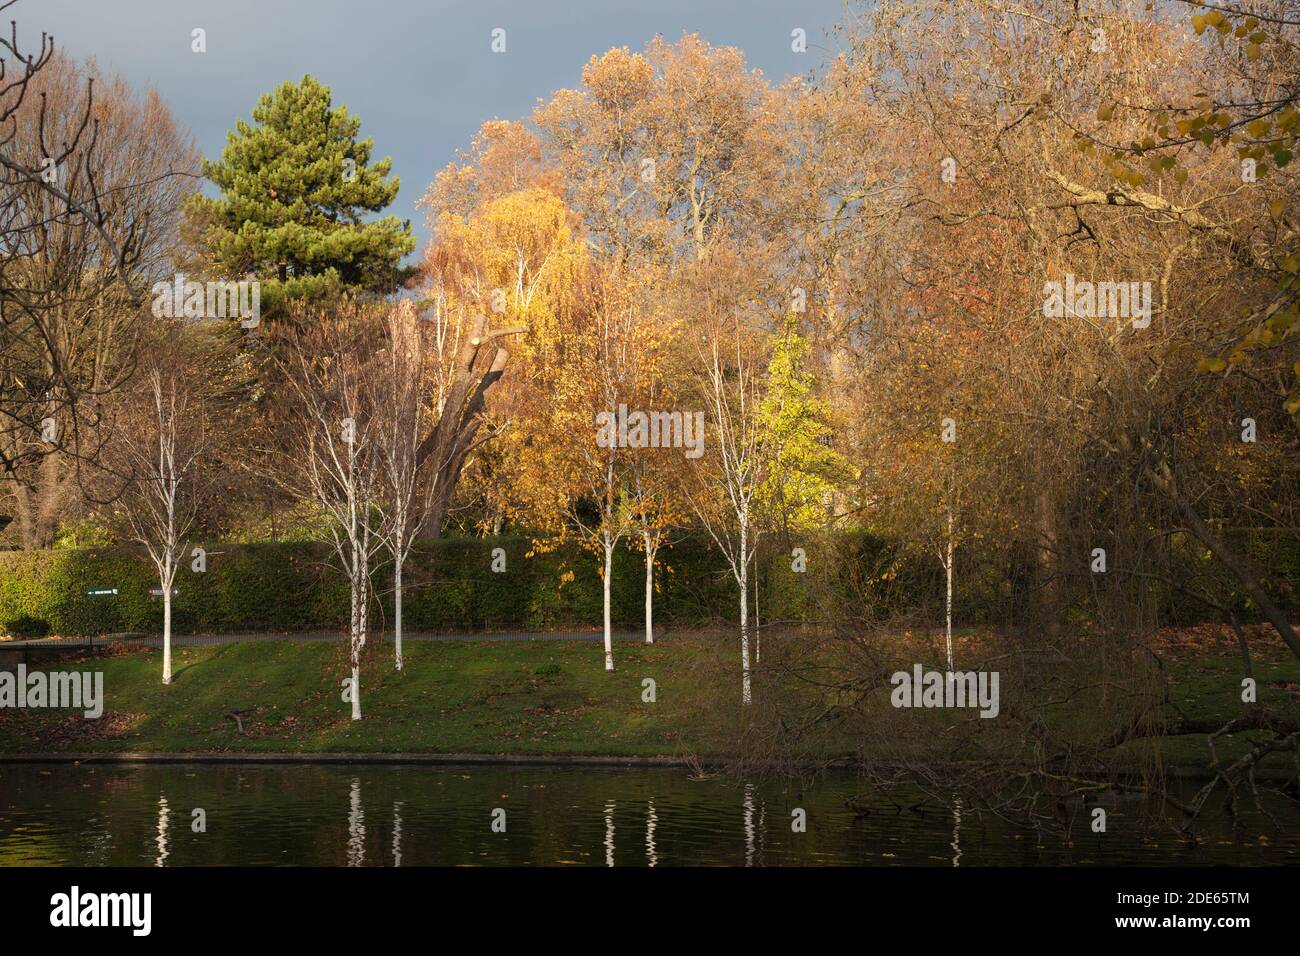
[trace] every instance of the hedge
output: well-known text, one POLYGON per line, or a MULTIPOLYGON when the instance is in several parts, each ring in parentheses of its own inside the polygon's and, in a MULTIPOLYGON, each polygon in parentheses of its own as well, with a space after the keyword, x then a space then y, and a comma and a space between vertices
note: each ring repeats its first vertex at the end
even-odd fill
MULTIPOLYGON (((489 538, 452 538, 420 543, 404 568, 404 627, 410 631, 542 630, 598 627, 603 615, 599 557, 571 542, 541 554, 526 535, 489 538), (495 574, 490 567, 497 547, 506 553, 506 571, 495 574)), ((176 633, 201 632, 331 630, 343 626, 349 617, 348 587, 326 543, 277 542, 256 544, 208 543, 206 573, 192 572, 188 556, 178 573, 172 625, 176 633)), ((13 636, 72 635, 161 631, 162 601, 148 594, 159 585, 151 563, 139 550, 113 548, 0 553, 0 630, 13 636), (116 595, 98 596, 87 592, 116 588, 116 595)), ((807 572, 798 574, 791 568, 791 542, 765 537, 758 564, 758 611, 763 622, 817 620, 821 596, 856 610, 869 601, 880 615, 912 610, 921 620, 942 621, 944 575, 937 561, 902 557, 899 548, 862 532, 805 542, 807 572)), ((664 627, 705 627, 737 619, 737 589, 726 560, 706 536, 693 533, 661 549, 656 574, 655 618, 664 627)), ((960 624, 1007 625, 1033 620, 1032 556, 1005 552, 982 558, 959 552, 955 599, 960 624)), ((1300 556, 1294 536, 1238 532, 1235 542, 1261 568, 1272 572, 1269 589, 1283 607, 1295 608, 1300 556)), ((644 614, 644 566, 641 552, 621 546, 616 553, 612 589, 612 618, 623 627, 639 628, 644 614)), ((1189 542, 1182 542, 1182 572, 1211 577, 1197 582, 1247 619, 1257 616, 1216 564, 1189 542)), ((1182 623, 1208 619, 1204 610, 1161 585, 1155 599, 1163 622, 1182 623)), ((374 579, 379 596, 372 613, 376 628, 392 620, 391 565, 380 565, 374 579)), ((1089 614, 1096 584, 1085 571, 1066 582, 1078 614, 1089 614)))
MULTIPOLYGON (((540 630, 598 626, 603 616, 599 557, 571 542, 548 553, 538 553, 527 536, 486 539, 447 539, 419 543, 403 569, 403 621, 407 631, 540 630), (505 551, 505 572, 490 570, 496 548, 505 551)), ((174 633, 335 629, 349 619, 349 589, 327 543, 281 543, 207 545, 206 572, 193 572, 187 556, 177 576, 172 620, 174 633)), ((95 635, 118 632, 159 632, 162 624, 162 601, 148 593, 160 586, 152 565, 141 551, 123 548, 0 553, 0 630, 13 634, 95 635), (115 595, 92 595, 88 591, 116 589, 115 595)), ((706 540, 691 538, 662 548, 656 570, 655 618, 665 626, 707 626, 735 616, 736 589, 725 560, 706 540)), ((612 617, 623 626, 637 626, 644 618, 644 557, 639 551, 620 546, 615 556, 612 592, 612 617)), ((373 578, 379 596, 372 613, 376 627, 392 619, 391 564, 383 564, 373 578)), ((759 597, 776 612, 793 614, 788 585, 768 587, 759 597)))

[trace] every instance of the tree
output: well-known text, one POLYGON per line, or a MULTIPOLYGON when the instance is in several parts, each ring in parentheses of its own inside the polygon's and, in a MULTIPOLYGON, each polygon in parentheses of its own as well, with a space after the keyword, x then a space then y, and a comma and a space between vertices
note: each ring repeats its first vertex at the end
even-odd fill
POLYGON ((760 425, 762 346, 759 336, 739 316, 713 313, 700 346, 700 386, 709 424, 710 447, 700 459, 689 497, 694 513, 723 554, 738 587, 743 706, 752 703, 749 607, 749 580, 757 549, 756 500, 770 464, 771 447, 760 425))
POLYGON ((623 277, 615 270, 599 279, 583 324, 575 329, 555 382, 558 388, 552 421, 563 446, 566 516, 569 529, 602 557, 603 625, 605 671, 614 671, 612 643, 612 583, 615 551, 623 539, 634 530, 636 505, 633 496, 632 460, 647 450, 627 443, 621 422, 630 406, 635 412, 646 378, 653 373, 650 342, 651 330, 641 321, 623 277))
POLYGON ((395 666, 399 671, 403 668, 402 639, 403 567, 430 512, 430 507, 441 471, 441 462, 427 463, 422 470, 418 450, 425 434, 430 410, 425 391, 427 369, 418 316, 409 300, 403 300, 389 310, 385 320, 386 344, 379 374, 371 379, 375 391, 369 405, 377 420, 375 438, 382 489, 383 521, 378 532, 393 559, 395 666))
POLYGON ((810 345, 801 333, 797 314, 788 314, 773 341, 766 376, 766 386, 758 411, 760 425, 772 446, 772 463, 757 496, 758 505, 778 523, 782 532, 823 528, 829 523, 834 491, 852 475, 847 461, 833 446, 832 410, 828 401, 818 395, 816 378, 810 366, 810 345))
POLYGON ((163 684, 172 683, 171 627, 173 587, 188 536, 195 522, 197 495, 194 490, 196 465, 204 450, 203 411, 196 400, 179 350, 154 351, 150 369, 146 370, 143 400, 148 403, 148 413, 143 421, 130 423, 121 436, 134 485, 123 502, 135 539, 145 547, 158 573, 163 607, 163 684))
MULTIPOLYGON (((180 202, 191 191, 199 160, 191 142, 157 93, 135 94, 122 79, 55 55, 49 41, 29 57, 19 48, 16 27, 12 38, 0 39, 0 58, 7 66, 0 77, 0 497, 22 548, 51 547, 64 519, 76 515, 101 477, 104 448, 111 439, 103 427, 106 402, 132 378, 143 326, 141 305, 150 280, 166 272, 176 241, 180 202)), ((100 500, 110 499, 124 487, 122 476, 99 487, 100 500)))
MULTIPOLYGON (((817 381, 810 364, 810 343, 801 335, 798 314, 789 313, 773 339, 771 356, 767 367, 763 395, 757 410, 758 424, 769 447, 770 464, 754 498, 756 517, 785 536, 827 528, 832 522, 836 491, 853 476, 848 463, 834 447, 830 404, 816 393, 817 381)), ((761 632, 756 630, 755 659, 761 661, 761 632)))
POLYGON ((671 480, 673 468, 665 466, 661 456, 639 455, 632 463, 631 505, 633 530, 639 537, 645 565, 644 631, 646 644, 654 644, 654 597, 656 586, 655 571, 657 555, 673 529, 681 524, 683 516, 679 510, 679 490, 671 480))
POLYGON ((369 406, 373 376, 384 371, 376 360, 375 323, 366 321, 366 311, 346 305, 335 314, 313 315, 309 327, 286 333, 281 368, 288 392, 283 413, 280 481, 300 499, 321 509, 336 557, 349 581, 350 598, 349 639, 351 719, 361 720, 360 658, 368 636, 372 565, 382 541, 377 507, 381 493, 382 471, 378 434, 383 425, 369 406))
MULTIPOLYGON (((360 719, 360 656, 367 639, 374 558, 386 546, 398 562, 405 561, 418 534, 438 535, 468 456, 492 434, 479 435, 488 394, 504 372, 509 356, 496 342, 504 336, 523 332, 521 327, 490 330, 484 316, 475 317, 449 366, 445 389, 434 403, 426 394, 427 372, 418 317, 410 303, 358 303, 345 301, 330 311, 304 309, 272 337, 281 401, 274 404, 281 421, 272 435, 276 482, 297 499, 320 509, 337 558, 350 582, 351 612, 349 631, 353 719, 360 719)), ((400 567, 395 582, 400 592, 400 567)))
MULTIPOLYGON (((1145 186, 1168 177, 1187 187, 1195 154, 1232 149, 1240 165, 1238 179, 1254 189, 1268 214, 1257 213, 1262 228, 1255 230, 1252 250, 1236 253, 1242 264, 1277 287, 1260 305, 1241 310, 1234 339, 1198 363, 1199 371, 1218 375, 1253 358, 1277 384, 1285 411, 1300 420, 1300 362, 1288 366, 1281 345, 1300 328, 1300 235, 1287 225, 1291 179, 1285 172, 1300 147, 1300 10, 1292 0, 1215 5, 1193 0, 1177 0, 1170 16, 1183 16, 1194 37, 1210 40, 1204 44, 1205 73, 1196 91, 1182 90, 1162 100, 1150 96, 1107 98, 1097 108, 1095 122, 1074 132, 1080 150, 1102 164, 1117 184, 1108 190, 1083 190, 1076 183, 1068 187, 1078 200, 1096 201, 1102 191, 1108 199, 1159 212, 1173 212, 1231 247, 1235 238, 1227 227, 1196 210, 1200 203, 1173 203, 1145 186), (1142 138, 1123 136, 1136 126, 1142 138)), ((1212 191, 1191 184, 1202 196, 1212 191)))
MULTIPOLYGON (((1248 43, 1198 41, 1164 4, 978 0, 886 2, 872 8, 865 32, 852 31, 845 69, 842 128, 856 132, 859 150, 882 149, 894 168, 889 190, 847 206, 846 223, 864 235, 884 221, 891 255, 879 257, 880 243, 830 245, 850 313, 868 316, 849 345, 859 372, 853 422, 868 449, 875 434, 913 430, 893 412, 916 404, 917 436, 931 435, 952 391, 961 436, 935 489, 900 471, 901 481, 879 481, 900 441, 868 463, 877 488, 862 504, 932 528, 925 546, 939 543, 951 501, 957 542, 980 542, 987 568, 1035 561, 1044 622, 1061 630, 1012 628, 1006 637, 1106 653, 1127 673, 1127 693, 1106 696, 1106 716, 1121 714, 1096 740, 1052 740, 1049 715, 1028 700, 1003 714, 1048 756, 1039 784, 1058 796, 1074 765, 1093 768, 1152 727, 1181 734, 1190 725, 1168 713, 1161 679, 1153 700, 1142 693, 1149 660, 1141 638, 1201 596, 1186 569, 1214 558, 1225 617, 1243 608, 1270 621, 1294 651, 1294 633, 1272 594, 1286 582, 1264 580, 1230 543, 1242 525, 1294 539, 1297 442, 1278 397, 1294 386, 1283 358, 1297 341, 1274 309, 1267 354, 1219 367, 1221 380, 1190 374, 1206 355, 1225 355, 1272 310, 1293 230, 1287 209, 1296 169, 1273 161, 1255 184, 1242 181, 1241 156, 1222 144, 1220 123, 1167 164, 1150 123, 1199 120, 1239 103, 1277 102, 1279 122, 1296 72, 1277 71, 1268 100, 1238 95, 1237 72, 1252 61, 1248 43), (1242 442, 1243 415, 1261 430, 1259 446, 1242 442), (1073 289, 1065 308, 1052 286, 1073 289), (871 274, 874 288, 853 280, 871 274)), ((1265 752, 1295 748, 1294 724, 1249 716, 1218 732, 1253 726, 1276 733, 1223 777, 1231 788, 1265 752)), ((869 682, 890 634, 870 643, 857 677, 869 682)), ((1090 666, 1054 697, 1074 701, 1096 677, 1090 666)), ((918 473, 939 470, 934 451, 917 448, 918 473)), ((1016 571, 998 577, 1017 591, 1016 571)), ((850 692, 849 710, 866 702, 850 692)))
POLYGON ((252 112, 252 124, 239 119, 219 162, 205 162, 203 173, 223 191, 219 198, 196 196, 189 205, 190 225, 211 273, 232 278, 250 273, 264 281, 264 308, 279 315, 290 300, 320 301, 346 292, 389 291, 396 285, 400 260, 415 247, 410 225, 390 216, 367 221, 364 214, 380 212, 393 201, 401 183, 390 176, 391 157, 372 164, 373 139, 357 140, 361 122, 343 106, 333 107, 330 89, 307 75, 298 83, 287 82, 262 98, 252 112))
MULTIPOLYGON (((456 469, 467 469, 472 492, 485 500, 484 526, 499 528, 502 521, 546 497, 551 504, 542 510, 553 515, 562 507, 553 475, 559 441, 549 425, 554 371, 562 361, 562 346, 577 320, 580 290, 585 286, 588 258, 570 212, 555 192, 545 187, 546 176, 538 169, 534 142, 518 125, 489 123, 476 141, 474 152, 441 172, 421 202, 428 207, 435 238, 424 258, 423 273, 428 285, 429 314, 439 358, 434 364, 436 407, 469 394, 452 381, 461 373, 456 351, 486 344, 487 314, 502 325, 488 336, 529 333, 512 344, 521 373, 506 378, 490 369, 475 397, 474 433, 469 433, 456 469)), ((448 502, 438 507, 437 528, 445 519, 448 502)), ((500 349, 493 358, 504 366, 508 354, 500 349)))
POLYGON ((583 87, 559 92, 533 114, 545 149, 563 178, 567 202, 583 217, 592 245, 616 262, 647 260, 664 262, 682 254, 701 261, 716 240, 744 243, 757 255, 779 221, 765 214, 783 199, 770 185, 779 178, 790 143, 783 123, 787 90, 773 89, 758 71, 747 68, 742 52, 732 47, 713 47, 696 34, 684 34, 676 43, 654 38, 640 54, 619 47, 591 59, 583 70, 583 87))

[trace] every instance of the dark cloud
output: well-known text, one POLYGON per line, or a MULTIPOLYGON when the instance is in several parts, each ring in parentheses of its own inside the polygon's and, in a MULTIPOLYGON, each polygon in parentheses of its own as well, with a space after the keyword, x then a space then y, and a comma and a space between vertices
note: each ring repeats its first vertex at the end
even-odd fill
POLYGON ((33 39, 43 30, 54 34, 59 48, 75 56, 92 56, 138 86, 154 84, 193 132, 205 156, 217 156, 236 117, 246 117, 259 95, 284 81, 310 73, 331 87, 335 98, 363 118, 362 134, 374 137, 377 156, 391 155, 403 186, 392 211, 413 221, 422 246, 429 233, 414 205, 435 172, 452 159, 485 119, 523 117, 553 91, 579 82, 581 67, 591 55, 619 45, 639 49, 658 32, 671 40, 685 32, 700 32, 710 43, 741 47, 750 63, 775 80, 813 68, 832 41, 829 28, 843 17, 844 0, 687 0, 548 2, 537 0, 465 3, 407 0, 22 0, 7 12, 18 20, 23 36, 33 39), (800 56, 790 51, 790 31, 797 26, 807 30, 809 53, 800 56), (508 52, 502 56, 489 51, 492 28, 507 30, 508 52), (206 29, 207 53, 191 53, 191 29, 206 29))

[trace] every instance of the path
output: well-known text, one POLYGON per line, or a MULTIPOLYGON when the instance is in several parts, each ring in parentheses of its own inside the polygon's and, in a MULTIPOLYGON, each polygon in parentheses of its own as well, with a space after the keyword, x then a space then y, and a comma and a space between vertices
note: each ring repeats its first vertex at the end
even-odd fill
MULTIPOLYGON (((435 641, 514 641, 559 640, 600 642, 604 638, 601 631, 559 631, 537 632, 508 631, 504 632, 403 633, 403 643, 435 641)), ((301 632, 235 632, 229 633, 172 635, 172 646, 177 647, 273 641, 302 642, 328 642, 345 640, 343 632, 305 631, 301 632)), ((123 633, 94 636, 90 638, 52 638, 0 641, 0 651, 40 649, 83 649, 104 646, 111 643, 128 642, 156 648, 162 645, 162 636, 139 633, 123 633)), ((643 632, 614 632, 614 639, 620 641, 643 641, 643 632)), ((392 633, 372 634, 368 636, 368 642, 393 643, 392 633)))

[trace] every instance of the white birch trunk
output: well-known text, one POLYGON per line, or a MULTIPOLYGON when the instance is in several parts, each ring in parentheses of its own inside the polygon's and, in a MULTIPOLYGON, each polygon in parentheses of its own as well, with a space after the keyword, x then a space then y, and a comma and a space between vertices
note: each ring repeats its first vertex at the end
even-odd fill
POLYGON ((605 656, 605 670, 611 673, 614 669, 614 664, 612 650, 611 602, 611 586, 613 545, 606 540, 605 547, 605 557, 603 581, 604 650, 605 656))
POLYGON ((367 569, 363 564, 363 558, 358 547, 353 553, 352 607, 351 622, 351 676, 352 680, 351 713, 351 720, 360 720, 362 716, 360 698, 360 677, 359 662, 366 635, 366 616, 368 596, 366 586, 367 569))
POLYGON ((164 684, 170 684, 172 679, 171 628, 171 588, 164 583, 162 599, 164 603, 163 638, 163 675, 162 680, 164 684))
POLYGON ((742 521, 740 527, 740 561, 737 572, 740 594, 740 620, 742 667, 742 703, 746 706, 750 705, 752 700, 751 685, 749 641, 748 604, 748 563, 747 558, 748 536, 747 522, 742 521))
POLYGON ((172 595, 172 583, 175 578, 175 563, 173 557, 176 547, 174 542, 167 542, 167 549, 159 566, 163 606, 163 669, 162 682, 169 685, 172 680, 171 627, 172 595))
POLYGON ((395 610, 395 668, 400 671, 403 667, 402 634, 402 561, 400 557, 395 560, 394 577, 395 594, 394 598, 395 610))
POLYGON ((651 544, 651 535, 645 531, 643 538, 646 558, 645 595, 645 643, 653 645, 653 602, 654 580, 654 551, 651 544))
POLYGON ((759 609, 759 589, 758 566, 756 559, 755 564, 754 587, 753 591, 754 599, 754 624, 755 646, 755 663, 761 662, 761 625, 759 609))

